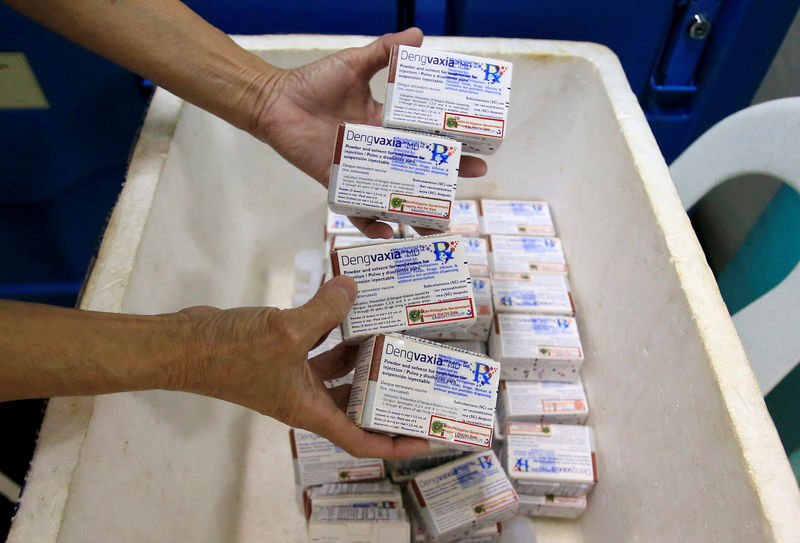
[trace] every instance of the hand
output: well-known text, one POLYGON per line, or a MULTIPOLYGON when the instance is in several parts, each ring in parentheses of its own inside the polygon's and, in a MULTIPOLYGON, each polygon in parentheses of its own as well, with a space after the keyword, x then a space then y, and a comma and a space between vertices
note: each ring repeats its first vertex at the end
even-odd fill
MULTIPOLYGON (((387 66, 392 46, 396 44, 420 46, 423 37, 420 29, 412 28, 396 34, 387 34, 363 47, 345 49, 313 63, 294 69, 283 71, 262 82, 269 89, 263 93, 264 99, 255 112, 251 132, 277 150, 283 157, 327 188, 338 123, 343 121, 380 126, 383 106, 373 99, 369 84, 370 79, 381 69, 387 66)), ((368 236, 388 238, 392 236, 391 228, 386 224, 363 218, 351 218, 352 222, 368 236)), ((486 174, 486 163, 477 157, 463 156, 460 165, 460 175, 464 177, 477 177, 486 174)), ((424 233, 436 233, 432 229, 424 233)))
POLYGON ((391 437, 361 430, 342 412, 348 401, 349 385, 326 389, 323 381, 344 376, 353 368, 358 347, 341 345, 308 361, 307 353, 320 343, 335 326, 339 325, 352 306, 357 290, 355 282, 349 277, 339 276, 324 284, 309 302, 297 309, 281 310, 274 308, 242 308, 223 310, 207 307, 188 308, 181 313, 191 321, 197 339, 189 352, 190 378, 182 388, 242 405, 295 427, 304 428, 332 441, 352 455, 360 457, 402 458, 425 452, 430 448, 426 440, 408 437, 391 437))

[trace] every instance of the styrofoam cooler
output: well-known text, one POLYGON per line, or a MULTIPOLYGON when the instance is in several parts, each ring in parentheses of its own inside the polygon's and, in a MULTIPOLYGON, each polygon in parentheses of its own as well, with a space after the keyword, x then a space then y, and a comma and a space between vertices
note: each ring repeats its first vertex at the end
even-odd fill
MULTIPOLYGON (((736 542, 797 541, 800 518, 800 495, 733 326, 650 131, 614 54, 599 45, 548 41, 452 38, 428 38, 425 45, 514 61, 514 85, 507 137, 501 149, 490 158, 487 178, 460 182, 458 198, 534 198, 549 201, 567 257, 585 353, 583 375, 592 412, 588 422, 595 430, 600 479, 585 514, 575 521, 535 520, 538 543, 717 541, 736 542)), ((10 542, 159 541, 228 542, 304 541, 304 522, 294 496, 288 432, 282 424, 228 403, 188 394, 154 391, 51 400, 10 542)), ((326 191, 253 138, 160 89, 156 94, 131 163, 128 180, 108 226, 95 269, 88 281, 81 307, 92 310, 161 313, 200 303, 225 307, 260 304, 289 306, 294 253, 318 247, 325 215, 326 191)), ((288 67, 303 64, 369 38, 322 36, 239 37, 237 41, 275 64, 288 67)), ((529 525, 516 520, 506 539, 525 540, 529 525)), ((384 71, 374 78, 374 94, 382 100, 384 71)))

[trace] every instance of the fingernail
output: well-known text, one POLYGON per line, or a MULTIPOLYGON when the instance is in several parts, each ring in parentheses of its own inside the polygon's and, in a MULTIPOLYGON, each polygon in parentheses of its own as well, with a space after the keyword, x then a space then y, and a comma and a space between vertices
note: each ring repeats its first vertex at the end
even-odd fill
POLYGON ((355 281, 351 278, 345 275, 340 275, 335 277, 328 282, 328 285, 335 287, 344 292, 350 302, 354 301, 357 295, 357 286, 355 281))

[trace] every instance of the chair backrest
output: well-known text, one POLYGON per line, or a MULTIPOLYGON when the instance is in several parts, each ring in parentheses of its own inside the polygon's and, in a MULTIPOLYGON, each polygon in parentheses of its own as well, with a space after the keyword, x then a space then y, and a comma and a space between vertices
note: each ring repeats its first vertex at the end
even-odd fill
MULTIPOLYGON (((670 170, 684 206, 688 210, 713 188, 730 179, 748 174, 762 174, 781 180, 800 193, 800 97, 771 101, 753 106, 729 116, 715 125, 699 138, 671 164, 670 170)), ((733 320, 742 341, 764 396, 787 375, 800 360, 800 265, 796 267, 774 288, 733 315, 733 320)))

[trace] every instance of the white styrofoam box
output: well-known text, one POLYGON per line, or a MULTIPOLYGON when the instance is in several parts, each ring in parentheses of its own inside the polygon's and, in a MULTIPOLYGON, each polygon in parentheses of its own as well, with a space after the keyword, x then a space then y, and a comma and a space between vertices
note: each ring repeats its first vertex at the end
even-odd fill
POLYGON ((529 313, 496 313, 494 319, 494 325, 491 330, 488 348, 491 357, 501 363, 501 379, 508 380, 555 381, 575 381, 580 378, 580 372, 584 359, 584 352, 576 321, 573 317, 540 315, 529 313))
POLYGON ((594 487, 598 480, 595 439, 592 428, 588 426, 516 422, 506 424, 506 440, 504 444, 503 462, 507 473, 518 493, 539 496, 555 495, 571 497, 587 495, 594 487))
POLYGON ((302 429, 292 428, 289 432, 296 484, 302 486, 308 486, 332 483, 376 480, 385 477, 385 469, 383 460, 375 458, 355 458, 330 441, 316 434, 302 429))
MULTIPOLYGON (((734 328, 645 119, 615 56, 601 45, 547 41, 429 37, 425 46, 513 60, 515 87, 506 142, 488 162, 486 179, 460 179, 458 198, 545 199, 557 213, 559 232, 566 251, 586 356, 583 374, 592 411, 588 421, 596 431, 600 480, 582 517, 570 522, 519 517, 503 524, 503 541, 531 541, 530 525, 535 523, 537 543, 602 543, 624 541, 761 543, 795 541, 800 518, 800 493, 734 328)), ((153 391, 80 398, 54 398, 49 402, 36 451, 10 535, 10 543, 140 542, 169 539, 199 543, 246 543, 306 541, 304 517, 291 498, 294 486, 287 426, 228 403, 189 394, 153 391)), ((291 300, 294 253, 319 247, 320 223, 326 209, 326 191, 253 137, 159 89, 155 94, 120 196, 80 304, 84 309, 154 314, 199 304, 227 307, 267 303, 287 308, 291 300)), ((346 47, 369 43, 370 37, 253 36, 238 41, 283 68, 300 65, 346 47)), ((385 74, 375 76, 374 96, 382 96, 385 74)))
POLYGON ((403 501, 400 486, 386 479, 378 481, 347 483, 330 483, 311 487, 304 490, 303 495, 303 500, 306 516, 309 517, 312 511, 321 507, 372 507, 388 509, 403 509, 403 501))
POLYGON ((507 422, 532 422, 554 424, 584 424, 589 414, 589 408, 582 380, 571 382, 501 381, 498 397, 497 416, 502 425, 507 422))
POLYGON ((538 236, 555 236, 556 232, 548 203, 541 201, 507 200, 480 199, 480 226, 482 235, 497 234, 538 236))
POLYGON ((514 272, 519 273, 542 272, 566 272, 568 268, 565 258, 560 238, 546 237, 490 234, 487 238, 488 244, 489 265, 492 272, 514 272))
POLYGON ((550 273, 537 273, 492 273, 492 294, 495 311, 500 312, 522 312, 575 316, 574 302, 566 274, 550 273))

